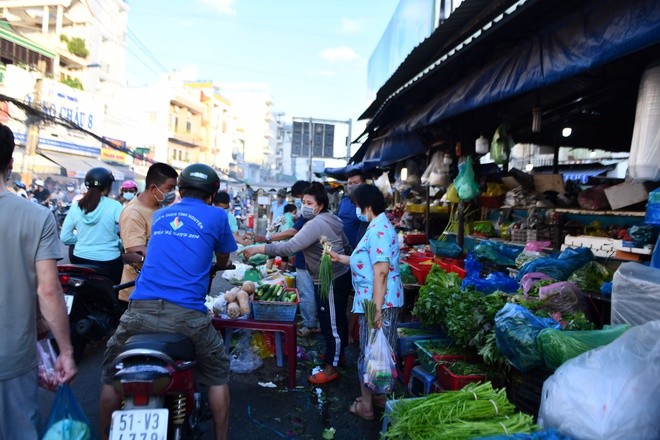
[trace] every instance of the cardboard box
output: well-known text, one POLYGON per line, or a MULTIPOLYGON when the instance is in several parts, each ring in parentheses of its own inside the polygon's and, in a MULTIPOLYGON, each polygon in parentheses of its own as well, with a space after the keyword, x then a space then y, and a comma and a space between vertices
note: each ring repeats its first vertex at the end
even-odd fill
POLYGON ((535 191, 539 193, 542 193, 546 191, 553 191, 563 195, 564 190, 563 177, 559 174, 533 174, 535 191))
POLYGON ((607 188, 604 191, 612 210, 620 209, 621 208, 643 202, 648 200, 648 192, 643 184, 637 183, 628 183, 624 183, 607 188))

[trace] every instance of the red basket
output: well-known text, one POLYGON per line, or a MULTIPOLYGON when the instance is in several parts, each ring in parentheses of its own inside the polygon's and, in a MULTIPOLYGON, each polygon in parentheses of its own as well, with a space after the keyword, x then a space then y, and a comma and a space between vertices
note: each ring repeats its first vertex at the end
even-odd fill
POLYGON ((404 261, 414 263, 412 264, 419 263, 425 261, 429 261, 434 259, 434 255, 432 253, 428 252, 409 252, 403 259, 404 261))
POLYGON ((485 375, 477 375, 459 376, 450 371, 446 365, 442 364, 437 364, 436 373, 440 384, 444 390, 459 390, 466 386, 467 384, 485 381, 485 375))
POLYGON ((427 243, 428 239, 427 235, 424 233, 414 233, 412 234, 405 234, 404 237, 404 242, 410 246, 416 245, 423 244, 427 243))
MULTIPOLYGON (((417 280, 419 285, 423 285, 434 264, 430 264, 414 263, 408 262, 413 274, 417 280)), ((426 261, 431 261, 430 259, 426 261)))

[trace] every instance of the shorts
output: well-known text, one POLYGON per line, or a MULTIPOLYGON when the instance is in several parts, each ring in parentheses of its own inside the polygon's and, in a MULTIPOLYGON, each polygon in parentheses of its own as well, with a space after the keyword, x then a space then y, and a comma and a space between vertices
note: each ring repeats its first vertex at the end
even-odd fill
POLYGON ((224 348, 223 341, 212 324, 212 318, 210 314, 182 307, 163 300, 139 300, 129 302, 128 309, 121 317, 119 326, 114 334, 108 341, 103 363, 102 379, 104 384, 111 385, 113 377, 116 371, 112 366, 114 359, 122 352, 125 341, 134 334, 159 332, 184 334, 191 339, 194 345, 195 356, 197 363, 195 369, 196 378, 198 382, 210 386, 226 385, 229 380, 229 370, 230 360, 224 348))
POLYGON ((37 369, 35 368, 26 373, 10 379, 0 380, 0 422, 0 439, 25 440, 34 440, 39 438, 38 430, 40 415, 38 401, 38 392, 37 369))

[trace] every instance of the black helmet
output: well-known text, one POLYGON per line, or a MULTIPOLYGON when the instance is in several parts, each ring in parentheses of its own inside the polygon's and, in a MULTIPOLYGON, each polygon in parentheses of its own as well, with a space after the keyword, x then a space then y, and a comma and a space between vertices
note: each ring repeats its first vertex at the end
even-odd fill
POLYGON ((113 175, 111 171, 105 168, 101 167, 97 167, 89 170, 85 177, 85 184, 87 188, 97 187, 98 188, 109 188, 115 180, 113 175))
POLYGON ((179 188, 192 188, 200 190, 210 195, 215 193, 218 191, 220 184, 219 178, 215 170, 209 166, 201 163, 196 163, 188 166, 182 171, 178 178, 178 184, 179 188))

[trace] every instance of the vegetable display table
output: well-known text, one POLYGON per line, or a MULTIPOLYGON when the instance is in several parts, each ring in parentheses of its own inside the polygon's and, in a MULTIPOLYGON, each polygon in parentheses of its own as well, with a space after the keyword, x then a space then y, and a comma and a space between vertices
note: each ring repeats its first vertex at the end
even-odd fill
POLYGON ((250 319, 224 319, 216 315, 212 321, 214 328, 224 331, 224 336, 225 348, 228 350, 230 346, 233 329, 242 329, 266 331, 271 331, 275 332, 277 366, 283 366, 283 354, 282 333, 286 336, 289 386, 290 390, 296 387, 297 350, 297 341, 296 326, 295 322, 265 321, 257 321, 250 319))

